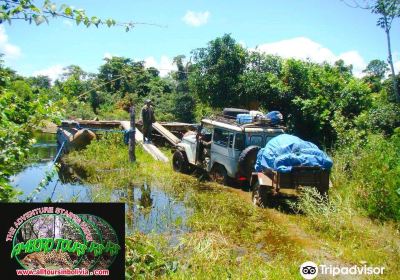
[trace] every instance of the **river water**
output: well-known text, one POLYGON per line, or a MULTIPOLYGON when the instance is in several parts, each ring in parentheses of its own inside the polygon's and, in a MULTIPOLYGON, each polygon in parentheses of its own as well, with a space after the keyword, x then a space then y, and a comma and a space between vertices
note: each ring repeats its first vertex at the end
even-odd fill
POLYGON ((178 201, 156 186, 144 183, 129 189, 99 190, 100 186, 92 186, 84 182, 69 166, 61 165, 57 172, 53 172, 50 182, 39 193, 32 196, 32 192, 36 189, 39 184, 53 168, 53 160, 57 153, 56 134, 36 133, 35 135, 36 143, 33 149, 33 156, 35 160, 18 173, 11 177, 11 185, 23 192, 19 199, 25 201, 28 197, 30 202, 43 202, 47 201, 56 202, 99 202, 96 196, 99 192, 106 193, 110 193, 108 201, 119 202, 125 202, 126 222, 125 230, 127 234, 139 231, 143 233, 148 233, 152 232, 159 233, 168 232, 174 234, 174 233, 185 232, 189 230, 185 224, 188 215, 192 211, 186 207, 182 201, 178 201))

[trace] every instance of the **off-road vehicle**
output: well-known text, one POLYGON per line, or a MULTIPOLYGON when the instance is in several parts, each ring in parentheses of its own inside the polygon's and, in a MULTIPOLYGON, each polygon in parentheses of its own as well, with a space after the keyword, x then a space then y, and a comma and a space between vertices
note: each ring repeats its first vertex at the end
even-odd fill
POLYGON ((250 112, 246 110, 236 109, 224 109, 224 115, 211 118, 204 118, 198 127, 197 132, 189 132, 184 135, 175 152, 173 156, 173 167, 175 171, 187 173, 194 168, 200 168, 206 171, 215 182, 226 184, 231 180, 250 181, 251 175, 254 170, 254 166, 257 154, 261 147, 264 147, 269 140, 278 135, 284 133, 284 127, 277 125, 272 125, 268 120, 261 118, 254 118, 254 121, 245 124, 241 124, 236 121, 236 114, 250 112))

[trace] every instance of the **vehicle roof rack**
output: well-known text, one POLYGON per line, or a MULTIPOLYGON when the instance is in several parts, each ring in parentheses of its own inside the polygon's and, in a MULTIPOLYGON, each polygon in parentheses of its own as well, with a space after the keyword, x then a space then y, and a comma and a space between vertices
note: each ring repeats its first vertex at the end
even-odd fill
POLYGON ((236 118, 230 116, 219 114, 213 116, 207 118, 209 119, 236 126, 242 128, 264 128, 268 127, 273 128, 285 128, 285 127, 279 124, 272 124, 270 120, 266 119, 250 123, 241 124, 237 123, 236 118))

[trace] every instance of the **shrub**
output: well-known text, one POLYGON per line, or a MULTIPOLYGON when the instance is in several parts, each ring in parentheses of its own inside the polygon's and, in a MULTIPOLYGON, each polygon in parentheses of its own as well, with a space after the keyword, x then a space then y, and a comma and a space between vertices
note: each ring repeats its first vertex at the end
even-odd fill
POLYGON ((381 220, 393 220, 400 221, 400 130, 399 127, 389 139, 381 135, 368 135, 363 146, 343 147, 336 152, 334 157, 336 166, 333 173, 334 184, 343 192, 350 196, 354 196, 355 204, 365 211, 368 216, 381 220))

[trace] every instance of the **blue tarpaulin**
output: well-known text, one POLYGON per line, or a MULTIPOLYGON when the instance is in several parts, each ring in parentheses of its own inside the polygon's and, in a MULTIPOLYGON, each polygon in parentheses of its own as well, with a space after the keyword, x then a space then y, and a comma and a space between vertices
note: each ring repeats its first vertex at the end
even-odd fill
POLYGON ((305 166, 320 167, 323 169, 331 169, 333 163, 330 157, 313 143, 305 141, 295 136, 287 134, 282 134, 273 138, 266 144, 265 148, 262 148, 258 153, 255 168, 256 172, 262 172, 266 167, 277 171, 283 173, 291 172, 293 166, 305 166))

